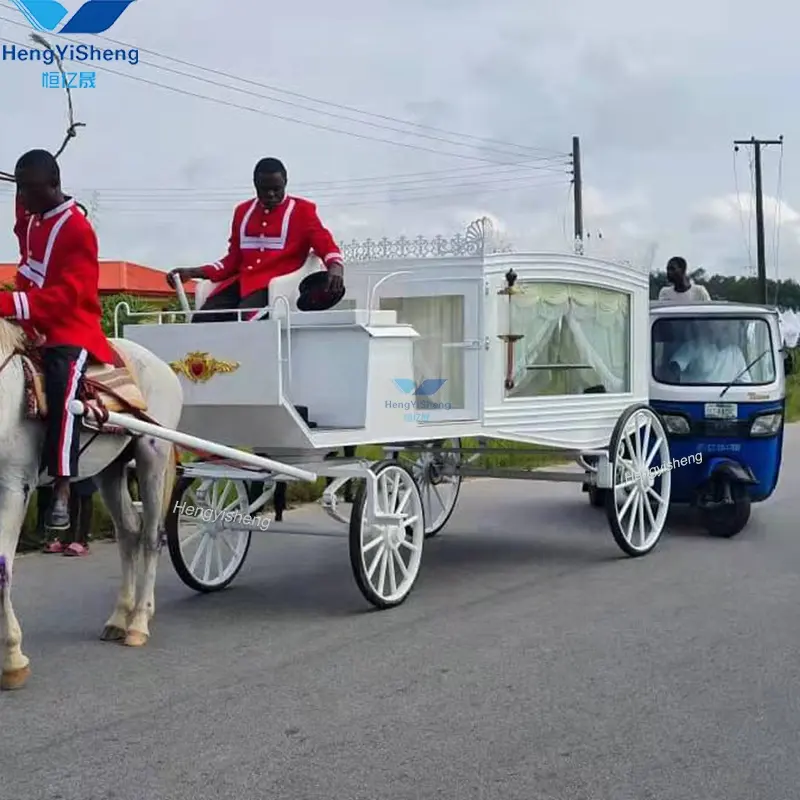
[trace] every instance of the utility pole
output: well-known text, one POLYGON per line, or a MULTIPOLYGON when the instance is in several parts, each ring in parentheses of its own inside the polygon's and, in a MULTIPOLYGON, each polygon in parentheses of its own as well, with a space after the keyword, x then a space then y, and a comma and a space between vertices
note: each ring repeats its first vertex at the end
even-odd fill
POLYGON ((572 162, 574 213, 574 240, 575 252, 582 255, 584 251, 583 244, 583 216, 582 193, 582 176, 580 146, 580 140, 578 136, 573 136, 572 141, 572 162))
POLYGON ((763 192, 762 173, 761 150, 762 146, 776 145, 783 146, 783 135, 774 140, 757 139, 753 136, 747 140, 734 140, 735 153, 739 150, 739 146, 753 146, 754 154, 755 211, 756 223, 757 257, 757 272, 761 305, 768 305, 766 269, 764 224, 763 207, 763 192))

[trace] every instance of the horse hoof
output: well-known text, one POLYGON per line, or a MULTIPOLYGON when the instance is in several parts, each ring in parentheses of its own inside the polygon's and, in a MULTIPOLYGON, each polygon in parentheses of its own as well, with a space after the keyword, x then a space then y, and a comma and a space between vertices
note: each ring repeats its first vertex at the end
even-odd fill
POLYGON ((116 626, 111 625, 107 625, 103 630, 100 637, 101 641, 113 642, 125 640, 127 634, 125 630, 116 626))
POLYGON ((135 630, 129 630, 125 636, 124 645, 131 647, 140 647, 145 646, 149 638, 149 635, 135 630))
POLYGON ((0 690, 14 690, 22 688, 27 682, 31 674, 31 670, 29 665, 20 669, 5 671, 0 676, 0 690))

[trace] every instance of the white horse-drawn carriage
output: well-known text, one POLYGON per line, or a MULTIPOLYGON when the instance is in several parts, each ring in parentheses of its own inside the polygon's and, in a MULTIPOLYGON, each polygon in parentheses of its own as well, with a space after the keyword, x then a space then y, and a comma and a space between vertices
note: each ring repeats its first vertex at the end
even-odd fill
POLYGON ((174 323, 159 311, 155 324, 128 325, 124 334, 172 365, 183 383, 184 405, 178 433, 112 413, 111 422, 194 449, 199 457, 183 464, 165 525, 170 554, 181 579, 195 590, 209 592, 228 586, 246 559, 252 534, 264 529, 263 510, 281 483, 329 478, 321 504, 334 519, 349 525, 350 559, 356 582, 367 600, 381 609, 402 603, 413 587, 422 561, 424 540, 442 529, 454 509, 463 477, 482 476, 584 482, 604 491, 609 524, 615 541, 630 557, 646 554, 656 546, 664 527, 670 492, 669 449, 660 420, 648 405, 649 286, 647 272, 630 266, 575 255, 487 252, 481 226, 477 224, 457 255, 410 256, 399 253, 348 259, 346 300, 327 312, 296 311, 297 286, 308 270, 272 282, 269 308, 255 321, 174 323), (480 456, 497 439, 562 451, 584 467, 580 472, 481 468, 480 456), (332 457, 344 447, 383 445, 386 458, 332 457), (352 480, 359 486, 351 506, 342 503, 343 487, 352 480), (465 438, 477 440, 477 446, 464 447, 465 438))

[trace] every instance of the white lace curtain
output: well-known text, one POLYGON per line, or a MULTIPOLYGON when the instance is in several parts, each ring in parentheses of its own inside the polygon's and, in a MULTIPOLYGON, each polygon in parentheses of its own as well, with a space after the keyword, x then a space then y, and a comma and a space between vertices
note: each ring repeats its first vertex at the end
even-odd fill
POLYGON ((432 403, 449 403, 452 409, 465 408, 464 362, 464 349, 450 346, 464 342, 464 297, 460 295, 446 296, 390 298, 381 298, 380 309, 396 311, 398 322, 412 325, 419 335, 414 341, 414 378, 418 386, 425 379, 445 379, 445 383, 436 394, 426 399, 432 403))
MULTIPOLYGON (((533 282, 522 284, 523 294, 512 296, 511 332, 523 334, 524 338, 515 343, 514 386, 507 395, 522 397, 543 394, 576 394, 593 385, 602 384, 609 393, 629 391, 629 336, 630 300, 627 294, 584 285, 533 282), (587 364, 585 369, 528 370, 527 366, 537 364, 587 364)), ((503 296, 500 302, 508 302, 503 296)))

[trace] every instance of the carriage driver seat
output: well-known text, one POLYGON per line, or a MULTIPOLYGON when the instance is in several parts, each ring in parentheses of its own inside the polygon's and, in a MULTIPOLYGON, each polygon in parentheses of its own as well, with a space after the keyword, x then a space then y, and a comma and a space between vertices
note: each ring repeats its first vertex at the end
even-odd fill
MULTIPOLYGON (((299 295, 299 286, 303 279, 309 275, 324 270, 321 260, 312 254, 301 268, 293 272, 274 279, 270 282, 269 291, 269 305, 273 304, 278 296, 286 296, 292 313, 298 311, 297 302, 299 295)), ((211 292, 214 285, 210 280, 201 280, 196 282, 195 291, 195 310, 200 310, 211 292)), ((282 303, 272 314, 273 318, 284 318, 286 314, 286 307, 282 303)))

